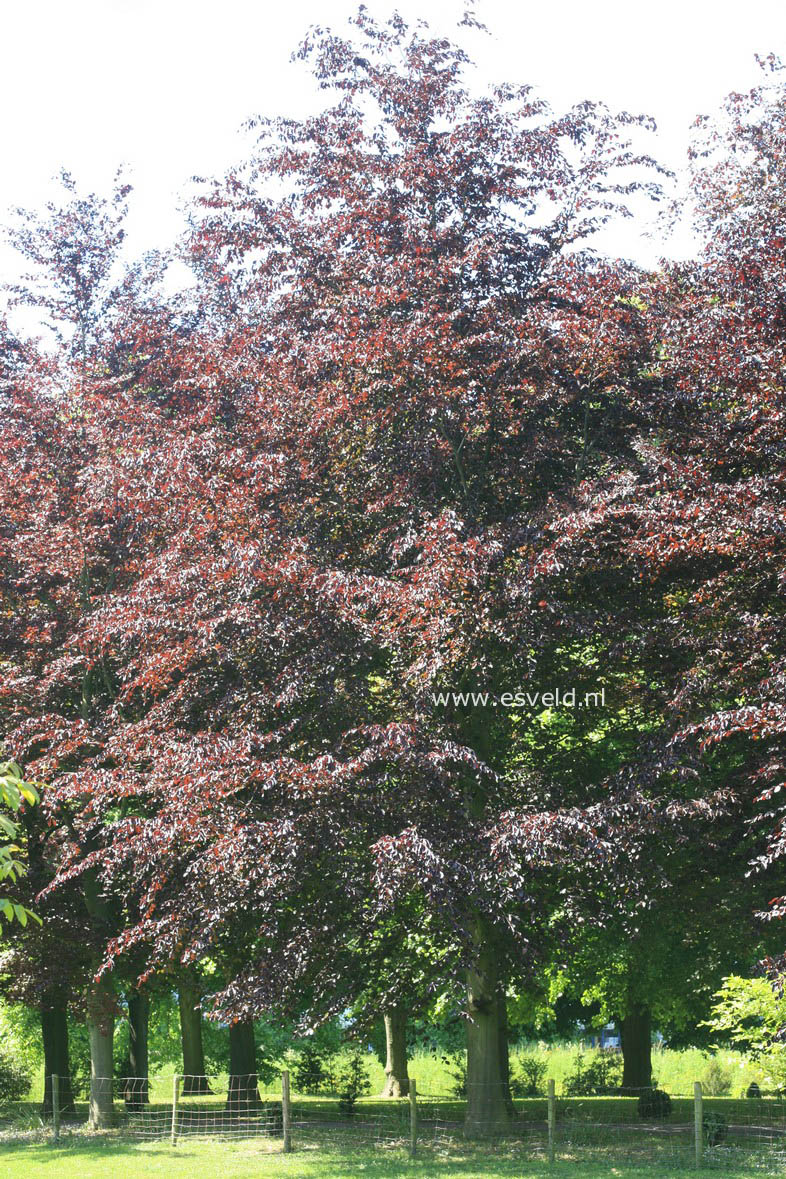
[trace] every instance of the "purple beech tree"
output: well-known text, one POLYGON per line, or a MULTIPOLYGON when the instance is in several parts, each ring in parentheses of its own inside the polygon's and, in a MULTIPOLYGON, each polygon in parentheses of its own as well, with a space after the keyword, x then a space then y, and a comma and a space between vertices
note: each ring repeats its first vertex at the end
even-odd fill
MULTIPOLYGON (((537 966, 560 915, 569 922, 599 886, 612 899, 637 844, 730 802, 734 786, 713 782, 698 804, 666 738, 601 792, 520 770, 523 722, 508 710, 434 705, 434 693, 517 688, 530 657, 552 668, 574 669, 566 644, 606 628, 623 649, 632 626, 640 663, 668 639, 663 674, 690 671, 688 688, 665 702, 681 734, 709 722, 695 702, 728 664, 715 656, 718 622, 741 589, 730 573, 743 504, 767 505, 755 518, 776 561, 775 473, 732 469, 724 429, 758 389, 754 421, 777 444, 774 380, 721 386, 712 372, 719 303, 737 315, 722 249, 696 274, 671 273, 658 283, 591 254, 591 236, 639 192, 659 197, 658 168, 628 142, 644 121, 585 102, 557 116, 525 86, 502 86, 479 98, 465 88, 463 52, 398 18, 379 26, 361 8, 353 40, 316 29, 300 50, 333 103, 307 120, 257 120, 253 158, 203 191, 184 250, 195 271, 194 296, 164 306, 145 270, 128 271, 104 315, 100 298, 115 264, 124 195, 78 205, 79 235, 55 214, 18 241, 34 261, 57 259, 55 319, 78 304, 76 352, 60 367, 37 358, 7 384, 0 432, 11 470, 0 494, 4 677, 0 698, 10 749, 50 785, 43 806, 60 851, 52 896, 77 893, 103 945, 88 998, 97 1067, 107 1067, 113 968, 144 960, 139 982, 211 958, 224 980, 212 1013, 246 1030, 253 1016, 306 998, 314 1019, 337 1010, 366 962, 379 1004, 395 1008, 411 984, 406 938, 428 919, 431 944, 417 976, 424 988, 462 984, 468 1020, 468 1133, 488 1133, 508 1121, 504 986, 537 966), (686 404, 714 442, 709 457, 699 456, 686 404), (724 523, 703 524, 722 501, 724 523)), ((776 618, 753 624, 739 608, 734 622, 760 639, 776 618)))
POLYGON ((66 774, 54 777, 59 802, 78 800, 98 846, 75 845, 61 880, 92 872, 134 897, 139 919, 111 942, 107 962, 145 943, 151 969, 216 953, 225 967, 244 952, 215 1010, 242 1021, 290 997, 305 977, 317 996, 335 989, 348 944, 414 894, 442 923, 454 952, 440 962, 444 977, 462 971, 468 991, 469 1131, 484 1133, 507 1120, 502 991, 513 961, 532 955, 555 894, 554 864, 603 852, 605 816, 509 773, 510 724, 465 712, 443 717, 431 704, 434 689, 510 682, 540 627, 540 607, 524 595, 526 562, 538 546, 549 501, 629 443, 633 428, 620 397, 649 343, 638 309, 626 299, 634 274, 594 260, 581 246, 639 189, 658 197, 657 179, 631 179, 653 163, 635 154, 625 136, 640 120, 585 103, 558 117, 526 87, 503 86, 479 99, 463 88, 463 52, 398 20, 379 27, 361 10, 356 42, 317 29, 300 51, 336 104, 305 122, 258 120, 259 142, 252 161, 205 191, 187 250, 198 277, 199 308, 192 329, 137 367, 127 389, 95 379, 96 424, 112 441, 90 483, 129 538, 128 565, 80 620, 76 642, 91 669, 105 668, 114 686, 96 755, 81 762, 77 791, 66 774))

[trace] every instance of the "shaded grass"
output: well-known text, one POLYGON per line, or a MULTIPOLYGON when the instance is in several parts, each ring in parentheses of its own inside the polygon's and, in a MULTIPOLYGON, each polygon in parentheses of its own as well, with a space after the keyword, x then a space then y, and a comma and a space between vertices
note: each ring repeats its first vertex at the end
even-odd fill
MULTIPOLYGON (((399 1179, 406 1175, 418 1179, 453 1175, 459 1179, 539 1179, 550 1175, 573 1179, 640 1179, 657 1176, 685 1176, 696 1173, 670 1158, 661 1164, 618 1161, 609 1155, 589 1161, 578 1158, 562 1158, 550 1169, 545 1160, 528 1160, 515 1150, 459 1147, 448 1158, 431 1151, 411 1161, 401 1149, 333 1149, 328 1142, 301 1148, 289 1156, 281 1154, 279 1144, 257 1140, 224 1144, 187 1141, 173 1148, 167 1143, 133 1143, 108 1136, 98 1136, 57 1147, 44 1144, 0 1146, 0 1172, 4 1179, 86 1179, 146 1179, 159 1176, 174 1179, 220 1176, 224 1179, 279 1179, 399 1179)), ((754 1171, 732 1165, 721 1171, 728 1179, 749 1179, 754 1171)))
MULTIPOLYGON (((128 1122, 117 1131, 89 1136, 79 1124, 87 1115, 86 1102, 78 1103, 76 1120, 65 1124, 61 1145, 51 1144, 51 1127, 42 1124, 36 1103, 18 1103, 0 1113, 0 1178, 5 1179, 81 1179, 144 1179, 161 1176, 173 1179, 246 1179, 253 1176, 288 1179, 398 1179, 410 1175, 422 1179, 452 1175, 465 1179, 538 1179, 550 1175, 573 1179, 680 1176, 694 1173, 692 1140, 693 1098, 672 1096, 672 1116, 663 1124, 641 1124, 636 1097, 557 1098, 558 1160, 554 1169, 548 1168, 545 1159, 546 1098, 516 1099, 516 1140, 471 1145, 460 1138, 466 1102, 446 1094, 434 1057, 415 1059, 411 1068, 422 1094, 418 1101, 423 1132, 421 1158, 409 1160, 403 1147, 408 1134, 409 1102, 371 1096, 360 1099, 355 1123, 338 1123, 335 1098, 294 1096, 295 1153, 283 1156, 279 1137, 220 1140, 183 1136, 173 1150, 167 1139, 149 1142, 131 1139, 128 1122), (418 1074, 418 1065, 432 1061, 431 1085, 418 1074)), ((730 1179, 748 1179, 752 1176, 784 1172, 786 1104, 774 1099, 748 1100, 735 1097, 705 1097, 704 1112, 721 1111, 732 1128, 727 1144, 707 1154, 708 1167, 730 1179)), ((172 1076, 154 1077, 146 1116, 158 1118, 164 1134, 171 1111, 172 1076)), ((180 1110, 216 1115, 216 1125, 222 1125, 226 1095, 217 1088, 212 1096, 181 1098, 180 1110)), ((279 1085, 260 1086, 263 1100, 280 1100, 279 1085)), ((122 1102, 115 1103, 122 1122, 128 1118, 122 1102)))

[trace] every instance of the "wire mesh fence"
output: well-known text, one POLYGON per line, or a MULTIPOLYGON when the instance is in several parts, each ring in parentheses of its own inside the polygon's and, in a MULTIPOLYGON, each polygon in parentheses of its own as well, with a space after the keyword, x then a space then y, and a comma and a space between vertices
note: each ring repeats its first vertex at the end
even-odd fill
POLYGON ((704 1097, 700 1083, 695 1083, 693 1096, 672 1096, 657 1088, 628 1090, 595 1098, 577 1099, 554 1098, 553 1154, 557 1158, 582 1160, 620 1159, 636 1165, 656 1165, 677 1171, 695 1168, 730 1173, 736 1169, 782 1174, 786 1158, 786 1106, 780 1094, 760 1094, 756 1099, 704 1097))
MULTIPOLYGON (((198 1136, 222 1139, 268 1137, 283 1137, 284 1123, 282 1087, 280 1079, 275 1086, 263 1086, 257 1074, 225 1074, 195 1076, 180 1074, 167 1078, 148 1079, 135 1077, 91 1078, 89 1085, 89 1117, 96 1120, 103 1128, 115 1128, 125 1136, 150 1140, 169 1139, 174 1142, 181 1138, 198 1136)), ((59 1095, 70 1091, 66 1078, 52 1077, 53 1131, 58 1137, 62 1126, 72 1124, 69 1115, 77 1109, 72 1101, 64 1102, 59 1095)))
MULTIPOLYGON (((780 1094, 755 1091, 742 1098, 706 1097, 697 1082, 692 1095, 672 1096, 657 1088, 617 1090, 589 1097, 556 1096, 552 1080, 547 1095, 513 1099, 503 1084, 467 1085, 461 1094, 440 1092, 411 1081, 409 1095, 402 1098, 370 1098, 334 1093, 309 1094, 292 1091, 287 1072, 265 1084, 257 1074, 91 1079, 89 1113, 121 1136, 172 1142, 198 1137, 226 1140, 266 1138, 271 1150, 366 1147, 446 1156, 469 1148, 556 1163, 625 1163, 656 1166, 678 1173, 696 1168, 731 1173, 735 1168, 760 1173, 783 1173, 786 1163, 786 1102, 780 1094)), ((78 1115, 67 1079, 52 1076, 53 1136, 57 1139, 78 1115)))

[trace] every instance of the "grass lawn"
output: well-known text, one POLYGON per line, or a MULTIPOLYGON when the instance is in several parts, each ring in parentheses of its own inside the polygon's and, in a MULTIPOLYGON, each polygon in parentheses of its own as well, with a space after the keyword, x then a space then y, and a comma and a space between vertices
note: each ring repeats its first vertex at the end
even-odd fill
MULTIPOLYGON (((421 1129, 418 1159, 410 1161, 404 1148, 409 1132, 409 1101, 361 1098, 354 1121, 340 1120, 335 1100, 301 1097, 293 1102, 294 1153, 282 1155, 280 1130, 268 1138, 260 1128, 241 1123, 241 1132, 257 1136, 222 1140, 188 1136, 187 1125, 200 1127, 202 1133, 236 1133, 239 1124, 226 1115, 221 1095, 181 1099, 181 1137, 174 1149, 168 1140, 171 1112, 161 1093, 140 1115, 127 1115, 121 1102, 115 1103, 121 1125, 115 1130, 95 1135, 85 1131, 86 1103, 78 1103, 76 1117, 64 1121, 61 1144, 51 1142, 51 1126, 42 1124, 37 1106, 20 1103, 0 1123, 0 1179, 146 1179, 159 1176, 169 1179, 265 1179, 329 1179, 457 1176, 461 1179, 534 1179, 550 1175, 573 1179, 693 1176, 693 1101, 674 1097, 671 1117, 665 1122, 642 1122, 635 1097, 557 1099, 557 1164, 549 1169, 545 1158, 547 1102, 542 1098, 518 1099, 515 1136, 486 1143, 466 1143, 461 1132, 466 1103, 454 1098, 424 1098, 418 1103, 421 1129)), ((704 1103, 705 1120, 720 1113, 728 1131, 722 1143, 706 1151, 707 1172, 733 1179, 784 1173, 786 1158, 786 1104, 772 1099, 707 1098, 704 1103)))
MULTIPOLYGON (((189 1141, 172 1148, 168 1143, 133 1143, 98 1137, 58 1147, 48 1144, 24 1144, 0 1146, 0 1173, 4 1179, 151 1179, 251 1179, 258 1176, 262 1179, 396 1179, 407 1176, 420 1179, 451 1175, 463 1179, 533 1179, 559 1175, 566 1179, 639 1179, 697 1174, 692 1170, 675 1169, 673 1161, 661 1167, 627 1164, 609 1159, 586 1163, 562 1158, 552 1169, 544 1162, 530 1162, 517 1153, 485 1152, 478 1148, 452 1152, 448 1159, 430 1152, 410 1161, 402 1150, 346 1149, 332 1151, 324 1146, 300 1149, 289 1155, 282 1155, 278 1144, 247 1142, 225 1144, 189 1141)), ((762 1171, 722 1167, 724 1179, 748 1179, 762 1171)))

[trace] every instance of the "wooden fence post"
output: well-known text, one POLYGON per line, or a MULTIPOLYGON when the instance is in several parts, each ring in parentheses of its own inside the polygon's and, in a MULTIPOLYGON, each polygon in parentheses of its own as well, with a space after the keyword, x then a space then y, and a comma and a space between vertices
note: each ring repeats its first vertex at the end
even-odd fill
POLYGON ((283 1071, 281 1075, 282 1093, 282 1122, 283 1144, 283 1151, 288 1154, 292 1149, 291 1132, 291 1112, 290 1089, 290 1075, 288 1071, 283 1071))
POLYGON ((548 1081, 548 1152, 549 1164, 553 1165, 555 1161, 555 1133, 556 1111, 555 1082, 552 1077, 548 1081))
POLYGON ((410 1121, 410 1158, 416 1157, 417 1143, 418 1123, 417 1100, 417 1084, 415 1078, 410 1078, 409 1087, 410 1121))
POLYGON ((701 1082, 697 1081, 694 1084, 694 1127, 695 1149, 695 1161, 697 1170, 702 1167, 703 1151, 703 1112, 702 1089, 701 1082))
POLYGON ((59 1141, 60 1119, 60 1105, 59 1082, 59 1075, 53 1074, 51 1080, 52 1102, 53 1130, 53 1140, 55 1143, 59 1141))
POLYGON ((172 1107, 171 1132, 171 1145, 175 1147, 177 1139, 177 1120, 179 1096, 179 1086, 180 1076, 175 1074, 173 1078, 172 1107))

